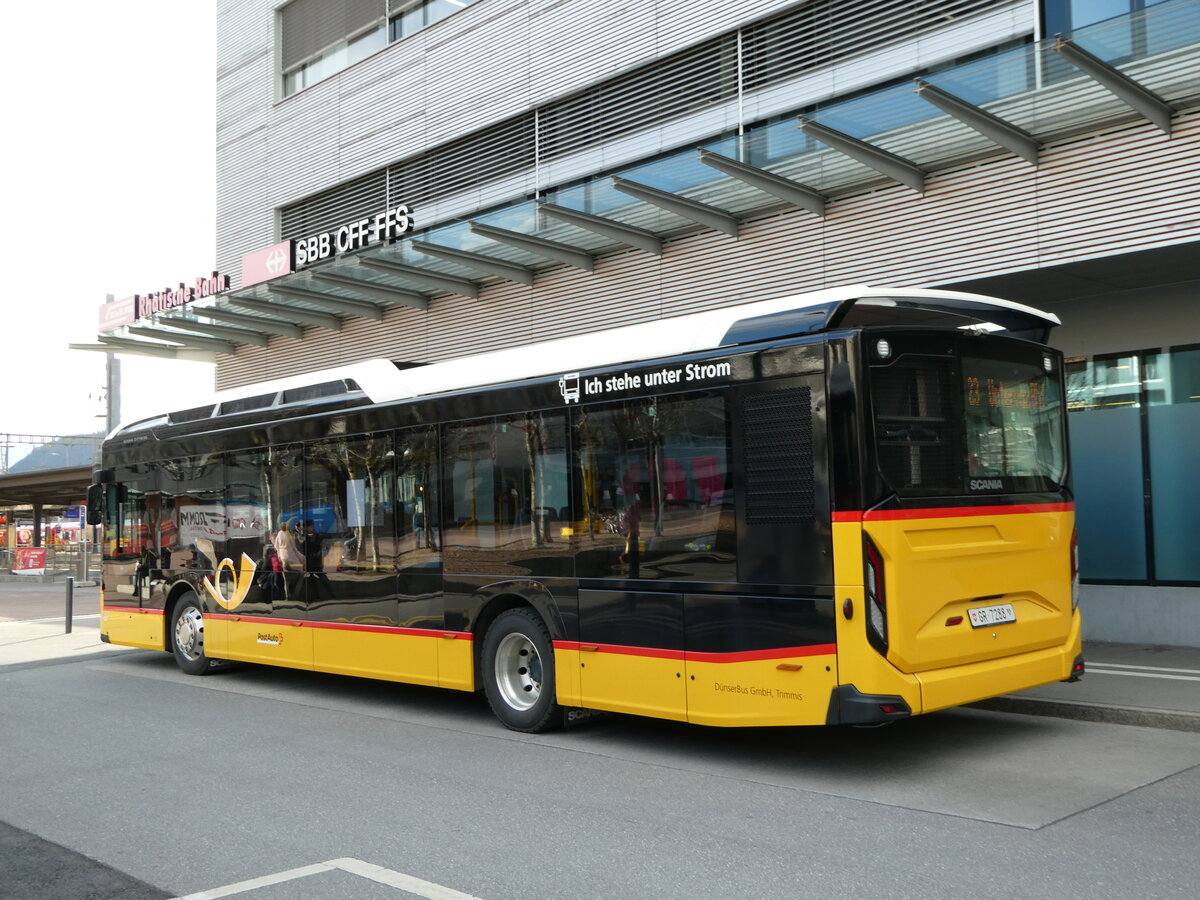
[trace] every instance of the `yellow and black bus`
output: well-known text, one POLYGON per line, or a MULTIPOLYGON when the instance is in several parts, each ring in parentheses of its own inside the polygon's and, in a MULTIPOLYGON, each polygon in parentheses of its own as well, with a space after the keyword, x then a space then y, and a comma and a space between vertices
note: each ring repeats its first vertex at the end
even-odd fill
POLYGON ((168 651, 192 675, 235 660, 483 692, 507 727, 532 733, 561 723, 580 710, 607 710, 723 726, 881 723, 1082 674, 1073 505, 1068 477, 1061 355, 1044 344, 1056 317, 1015 303, 970 294, 858 286, 759 302, 422 366, 377 360, 221 393, 209 404, 122 425, 105 442, 89 509, 104 525, 102 633, 112 643, 168 651))

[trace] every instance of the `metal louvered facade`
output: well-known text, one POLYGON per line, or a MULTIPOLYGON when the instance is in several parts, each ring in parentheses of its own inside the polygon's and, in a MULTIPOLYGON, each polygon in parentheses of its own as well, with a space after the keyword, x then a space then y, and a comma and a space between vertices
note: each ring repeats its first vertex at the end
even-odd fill
POLYGON ((885 47, 940 30, 948 22, 1015 6, 1010 0, 961 0, 955 4, 922 0, 866 5, 849 0, 817 0, 785 13, 730 30, 605 79, 585 89, 529 110, 281 208, 280 238, 296 238, 379 207, 376 201, 364 202, 362 187, 382 179, 390 183, 389 202, 420 204, 518 173, 533 173, 539 165, 658 127, 663 123, 725 103, 736 102, 746 94, 781 84, 862 53, 862 47, 885 47))
POLYGON ((280 50, 282 66, 286 69, 355 34, 382 18, 385 11, 384 0, 348 0, 344 2, 332 3, 327 0, 294 0, 280 9, 280 50))

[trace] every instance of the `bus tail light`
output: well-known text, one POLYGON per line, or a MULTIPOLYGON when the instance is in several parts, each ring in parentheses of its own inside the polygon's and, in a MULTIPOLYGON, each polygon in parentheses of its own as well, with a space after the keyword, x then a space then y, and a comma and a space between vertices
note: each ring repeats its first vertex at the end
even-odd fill
POLYGON ((869 642, 882 654, 886 654, 888 645, 887 636, 887 618, 886 597, 883 559, 877 548, 868 536, 864 535, 863 551, 864 555, 864 581, 867 611, 867 634, 869 642))
POLYGON ((1072 612, 1078 607, 1080 598, 1079 569, 1078 530, 1073 529, 1070 546, 1071 588, 1072 612))

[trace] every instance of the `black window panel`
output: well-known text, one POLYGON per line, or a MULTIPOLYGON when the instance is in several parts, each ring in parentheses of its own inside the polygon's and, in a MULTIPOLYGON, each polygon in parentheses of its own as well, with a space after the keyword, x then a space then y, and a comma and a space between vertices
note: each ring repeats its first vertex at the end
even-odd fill
POLYGON ((209 405, 193 408, 186 410, 171 412, 168 417, 171 424, 179 424, 197 421, 210 418, 215 408, 214 403, 209 405))
POLYGON ((631 647, 641 647, 680 651, 684 651, 683 596, 677 593, 592 590, 579 590, 580 640, 592 643, 631 647))
POLYGON ((105 529, 105 557, 109 559, 134 558, 142 552, 147 541, 157 545, 146 524, 146 495, 157 490, 158 478, 157 467, 152 464, 139 463, 120 467, 115 472, 115 483, 119 486, 112 496, 117 499, 111 509, 106 510, 105 529))
POLYGON ((394 451, 391 433, 321 440, 305 446, 305 500, 297 537, 302 558, 304 595, 310 616, 324 620, 368 624, 398 624, 394 572, 396 553, 395 532, 396 498, 393 461, 394 451))
POLYGON ((833 600, 826 598, 777 596, 699 595, 688 594, 683 598, 688 652, 731 653, 767 649, 807 646, 837 642, 833 600))
POLYGON ((579 500, 575 527, 576 565, 579 578, 628 578, 720 582, 735 581, 735 532, 728 422, 723 394, 711 394, 637 399, 610 406, 584 407, 577 411, 574 424, 574 472, 579 500))
POLYGON ((890 487, 900 494, 936 495, 961 493, 963 486, 963 462, 965 455, 961 412, 956 412, 955 395, 956 371, 953 359, 905 355, 890 366, 872 371, 872 386, 877 448, 880 472, 890 487))
POLYGON ((223 401, 220 406, 220 415, 228 415, 256 410, 271 406, 277 397, 276 392, 252 397, 223 401))
POLYGON ((446 428, 446 470, 449 485, 444 508, 444 549, 446 570, 459 575, 492 574, 556 576, 572 575, 570 547, 564 533, 569 506, 565 412, 537 412, 459 424, 446 428))
MULTIPOLYGON (((276 600, 283 604, 285 597, 285 585, 272 540, 274 535, 269 499, 272 493, 269 465, 271 457, 270 450, 254 449, 226 454, 225 460, 226 482, 227 554, 240 578, 247 557, 255 564, 254 582, 238 611, 247 615, 264 615, 270 613, 276 600)), ((224 596, 231 596, 230 591, 224 590, 224 596)))
POLYGON ((272 524, 272 547, 274 551, 271 568, 280 576, 273 586, 277 590, 272 599, 272 610, 284 616, 302 616, 304 608, 303 577, 305 559, 301 539, 304 521, 308 517, 303 495, 304 473, 303 445, 294 444, 289 446, 273 447, 268 451, 265 471, 266 493, 269 506, 269 519, 272 524))
POLYGON ((151 533, 157 532, 160 567, 164 569, 212 571, 218 562, 226 556, 227 529, 224 490, 225 473, 222 458, 218 453, 164 461, 160 465, 160 487, 159 502, 150 504, 150 515, 157 514, 157 522, 150 522, 151 533))
POLYGON ((300 387, 283 391, 282 402, 286 404, 290 403, 311 401, 328 397, 344 395, 348 392, 345 381, 339 380, 300 387))
POLYGON ((442 583, 441 533, 439 517, 439 462, 437 430, 434 426, 397 432, 394 461, 396 486, 395 515, 397 536, 395 561, 398 572, 399 624, 411 627, 441 627, 443 620, 441 595, 442 583))

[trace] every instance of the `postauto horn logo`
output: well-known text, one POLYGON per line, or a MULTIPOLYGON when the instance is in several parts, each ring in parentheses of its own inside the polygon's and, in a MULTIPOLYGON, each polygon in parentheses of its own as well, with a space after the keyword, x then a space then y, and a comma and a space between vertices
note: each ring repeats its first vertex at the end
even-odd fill
POLYGON ((217 566, 210 581, 209 575, 203 579, 203 585, 218 605, 223 608, 231 610, 239 606, 245 599, 253 582, 256 564, 247 554, 242 553, 242 568, 239 576, 232 559, 224 558, 217 566), (220 587, 222 570, 226 567, 229 569, 234 585, 233 597, 229 598, 225 597, 220 587))

